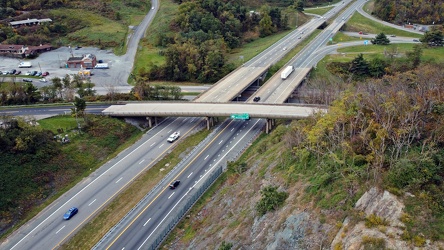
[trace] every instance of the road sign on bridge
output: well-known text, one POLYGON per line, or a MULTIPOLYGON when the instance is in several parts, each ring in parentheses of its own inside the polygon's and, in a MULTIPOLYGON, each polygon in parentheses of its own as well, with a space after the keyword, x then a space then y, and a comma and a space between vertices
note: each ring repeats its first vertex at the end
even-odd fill
POLYGON ((248 113, 243 113, 241 114, 231 114, 231 119, 240 120, 249 120, 250 118, 248 113))

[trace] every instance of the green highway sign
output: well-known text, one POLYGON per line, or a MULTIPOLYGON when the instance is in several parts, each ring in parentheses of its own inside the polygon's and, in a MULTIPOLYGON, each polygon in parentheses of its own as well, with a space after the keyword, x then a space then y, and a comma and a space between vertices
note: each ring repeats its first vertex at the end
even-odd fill
POLYGON ((229 117, 231 117, 231 119, 242 120, 249 120, 250 118, 248 113, 243 113, 241 114, 233 114, 229 117))

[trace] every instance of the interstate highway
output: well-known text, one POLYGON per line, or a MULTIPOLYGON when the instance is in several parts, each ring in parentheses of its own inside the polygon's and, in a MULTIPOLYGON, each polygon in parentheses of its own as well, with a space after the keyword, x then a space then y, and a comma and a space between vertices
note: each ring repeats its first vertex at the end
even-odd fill
POLYGON ((166 142, 166 139, 172 132, 180 130, 181 134, 185 135, 198 125, 203 125, 200 118, 168 118, 159 126, 154 128, 148 132, 137 142, 101 167, 59 198, 37 216, 22 227, 10 237, 1 245, 1 249, 36 249, 36 250, 57 248, 66 239, 71 236, 102 208, 136 177, 141 172, 150 167, 175 145, 166 142), (71 220, 65 221, 62 217, 65 212, 72 206, 78 207, 79 211, 71 220))
POLYGON ((139 213, 125 226, 120 234, 112 241, 107 242, 97 247, 97 249, 147 249, 155 238, 156 234, 168 216, 175 216, 179 206, 184 202, 184 195, 195 185, 199 185, 203 176, 213 170, 213 168, 218 167, 229 159, 234 159, 238 152, 247 146, 261 130, 264 124, 264 120, 254 119, 245 121, 239 120, 226 120, 223 124, 221 129, 202 150, 197 151, 184 165, 178 173, 174 173, 168 181, 163 183, 163 188, 159 194, 152 199, 148 200, 143 210, 139 213), (172 190, 168 188, 170 182, 177 179, 181 180, 180 184, 176 189, 172 190))

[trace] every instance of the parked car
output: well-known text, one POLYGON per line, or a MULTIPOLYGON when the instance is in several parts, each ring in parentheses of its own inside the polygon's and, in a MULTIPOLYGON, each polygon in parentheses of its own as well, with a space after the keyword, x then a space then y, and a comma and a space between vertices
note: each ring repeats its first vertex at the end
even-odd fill
POLYGON ((11 74, 15 74, 16 72, 15 68, 14 70, 13 68, 12 70, 8 72, 11 74))
POLYGON ((413 42, 421 42, 417 39, 413 39, 413 42))
POLYGON ((6 75, 10 74, 9 73, 9 71, 5 71, 1 74, 6 75))
POLYGON ((49 72, 44 72, 43 71, 42 76, 48 76, 49 74, 49 72))
POLYGON ((23 82, 32 82, 32 79, 27 78, 23 78, 23 82))
POLYGON ((20 71, 16 71, 15 74, 16 75, 20 75, 22 72, 19 70, 20 71))
POLYGON ((396 37, 396 35, 390 35, 390 37, 396 37))
POLYGON ((176 180, 172 182, 169 187, 171 188, 169 189, 174 189, 180 184, 180 180, 176 180))
POLYGON ((33 72, 29 71, 24 74, 28 76, 32 75, 32 73, 33 72))
POLYGON ((38 72, 36 71, 32 71, 31 74, 31 76, 35 76, 38 72))
POLYGON ((78 208, 74 207, 71 208, 64 214, 63 219, 68 220, 74 216, 74 215, 78 213, 78 208))
POLYGON ((38 72, 37 71, 36 76, 41 76, 42 74, 42 72, 38 72))

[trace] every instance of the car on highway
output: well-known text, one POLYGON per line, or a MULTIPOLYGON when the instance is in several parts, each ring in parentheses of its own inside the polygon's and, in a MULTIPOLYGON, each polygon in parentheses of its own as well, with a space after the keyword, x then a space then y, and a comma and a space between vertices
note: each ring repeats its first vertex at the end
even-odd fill
POLYGON ((176 180, 172 182, 169 187, 171 188, 169 189, 174 189, 180 184, 180 180, 176 180))
POLYGON ((413 39, 413 42, 421 42, 417 39, 413 39))
POLYGON ((254 97, 253 101, 256 102, 260 101, 260 97, 259 96, 255 96, 257 97, 254 97))
POLYGON ((78 213, 78 208, 74 207, 72 207, 64 214, 63 218, 64 220, 68 220, 74 216, 74 215, 78 213))
POLYGON ((167 141, 171 143, 175 141, 179 138, 180 134, 180 132, 173 132, 175 133, 171 134, 167 140, 167 141))
POLYGON ((396 35, 390 35, 390 37, 396 37, 396 35))

